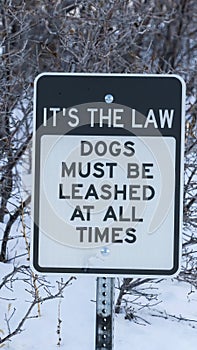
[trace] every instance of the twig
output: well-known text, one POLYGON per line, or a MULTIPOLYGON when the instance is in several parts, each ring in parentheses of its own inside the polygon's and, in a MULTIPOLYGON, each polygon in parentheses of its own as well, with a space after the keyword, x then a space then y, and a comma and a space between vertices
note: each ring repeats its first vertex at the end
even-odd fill
POLYGON ((191 319, 184 317, 181 315, 177 316, 175 315, 169 314, 165 311, 161 311, 155 310, 158 314, 154 313, 151 314, 151 316, 156 317, 162 318, 166 319, 171 318, 180 322, 180 321, 189 322, 197 323, 197 320, 193 319, 191 319))
POLYGON ((45 296, 47 297, 37 299, 36 295, 35 298, 29 307, 24 316, 18 324, 14 331, 11 332, 3 338, 0 338, 0 344, 1 344, 8 340, 12 337, 22 332, 22 328, 25 322, 29 317, 30 314, 32 310, 36 304, 45 302, 46 301, 60 297, 62 297, 63 290, 68 286, 73 279, 76 279, 74 276, 70 277, 68 281, 62 284, 59 288, 57 292, 53 295, 45 296))
POLYGON ((29 195, 25 201, 21 203, 21 204, 16 210, 13 215, 10 215, 10 217, 7 223, 4 233, 2 244, 1 248, 0 261, 5 262, 6 262, 6 256, 7 244, 9 237, 10 231, 13 224, 21 214, 24 208, 29 204, 31 200, 31 196, 29 195))

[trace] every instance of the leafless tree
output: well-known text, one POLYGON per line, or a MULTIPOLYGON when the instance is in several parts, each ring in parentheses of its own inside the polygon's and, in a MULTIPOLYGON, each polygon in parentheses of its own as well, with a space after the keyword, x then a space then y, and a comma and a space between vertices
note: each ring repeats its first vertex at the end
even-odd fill
MULTIPOLYGON (((196 36, 197 32, 197 2, 193 0, 111 0, 107 1, 99 0, 64 0, 60 1, 46 0, 1 0, 0 15, 0 62, 1 66, 0 79, 0 204, 1 242, 0 261, 5 263, 13 258, 10 248, 14 237, 18 239, 24 239, 24 235, 20 233, 23 219, 29 212, 30 195, 21 190, 21 171, 31 172, 31 163, 24 160, 30 157, 32 130, 32 111, 33 81, 37 74, 45 71, 67 72, 148 73, 173 73, 180 74, 185 80, 187 84, 187 102, 185 152, 184 224, 183 263, 180 279, 186 279, 194 285, 197 276, 195 255, 197 242, 196 229, 197 220, 196 211, 196 198, 197 194, 196 177, 196 152, 197 148, 196 129, 197 122, 196 118, 197 104, 196 98, 197 52, 196 36), (18 226, 13 224, 20 222, 18 226)), ((124 279, 127 286, 126 290, 137 284, 141 286, 146 280, 124 279)), ((124 288, 120 286, 120 294, 124 296, 124 288)), ((28 259, 28 249, 25 253, 28 259)), ((121 304, 120 297, 117 306, 121 304)))
POLYGON ((39 315, 39 307, 37 312, 33 317, 31 314, 35 307, 47 301, 63 297, 63 292, 66 287, 70 286, 72 281, 75 277, 70 277, 67 281, 63 281, 57 282, 56 291, 52 290, 51 284, 43 276, 42 278, 35 275, 34 274, 29 267, 30 266, 22 265, 19 267, 15 267, 11 273, 7 274, 3 279, 0 285, 0 290, 6 287, 8 291, 13 293, 17 283, 25 284, 25 289, 27 293, 30 297, 29 301, 25 303, 27 305, 24 312, 23 316, 16 326, 12 329, 11 321, 14 316, 16 311, 16 307, 11 305, 18 300, 6 298, 11 301, 8 305, 8 309, 5 318, 6 323, 8 332, 0 339, 0 344, 2 344, 9 340, 16 335, 22 332, 24 323, 30 318, 34 317, 36 319, 39 315))

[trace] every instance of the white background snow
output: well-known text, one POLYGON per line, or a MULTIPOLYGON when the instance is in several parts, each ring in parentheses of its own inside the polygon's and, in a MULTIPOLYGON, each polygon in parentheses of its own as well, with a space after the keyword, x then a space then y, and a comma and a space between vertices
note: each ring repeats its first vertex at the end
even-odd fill
MULTIPOLYGON (((159 316, 158 310, 174 315, 193 320, 197 320, 197 294, 187 283, 179 282, 175 279, 164 280, 157 285, 160 303, 152 308, 144 308, 136 313, 138 317, 149 322, 142 325, 137 324, 124 318, 124 313, 115 316, 114 350, 126 350, 131 348, 141 350, 165 350, 167 349, 192 350, 196 348, 197 335, 197 323, 190 321, 178 321, 171 318, 165 319, 159 316), (158 316, 150 316, 154 314, 158 316)), ((11 341, 7 342, 3 349, 16 350, 29 349, 27 350, 42 349, 53 350, 59 348, 73 350, 80 348, 80 350, 86 350, 95 349, 95 305, 96 277, 88 276, 77 276, 77 279, 72 281, 72 284, 65 289, 64 296, 60 303, 61 333, 61 345, 57 346, 58 339, 57 330, 58 309, 59 299, 46 302, 41 305, 41 317, 28 319, 23 327, 23 332, 13 337, 11 341)), ((25 290, 29 288, 23 283, 19 281, 15 283, 14 293, 8 289, 4 288, 0 298, 12 299, 16 300, 10 300, 0 299, 0 322, 1 336, 7 332, 5 320, 5 314, 9 317, 16 306, 16 311, 10 322, 13 328, 23 316, 31 298, 25 290)), ((11 266, 1 264, 1 277, 11 270, 11 266)), ((60 276, 50 276, 49 279, 55 283, 56 280, 60 280, 60 276)), ((35 306, 31 316, 37 315, 37 311, 35 306)), ((68 276, 62 276, 65 282, 68 276)))

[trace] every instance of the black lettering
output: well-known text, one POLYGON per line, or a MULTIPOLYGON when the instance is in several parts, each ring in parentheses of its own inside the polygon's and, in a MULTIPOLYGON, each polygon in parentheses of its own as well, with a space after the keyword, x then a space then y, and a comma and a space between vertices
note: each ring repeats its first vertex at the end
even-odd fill
POLYGON ((124 148, 130 152, 123 151, 125 152, 122 153, 126 156, 133 156, 135 153, 135 149, 133 148, 134 144, 134 142, 130 141, 126 141, 124 144, 124 148))
MULTIPOLYGON (((75 199, 80 199, 84 198, 80 195, 78 195, 80 192, 80 190, 78 189, 83 187, 83 184, 72 184, 72 197, 70 198, 75 199)), ((69 198, 67 197, 66 197, 64 198, 69 198)))
POLYGON ((84 209, 86 210, 86 217, 87 221, 90 221, 91 217, 90 218, 91 211, 90 213, 91 209, 94 209, 94 206, 88 205, 84 205, 83 208, 84 209))
POLYGON ((109 167, 109 178, 113 178, 113 170, 116 165, 117 167, 117 163, 106 163, 106 166, 109 167))
POLYGON ((89 199, 89 197, 94 197, 95 199, 99 199, 99 197, 97 193, 94 185, 92 185, 94 184, 90 185, 86 194, 84 198, 85 199, 89 199))
POLYGON ((155 194, 155 190, 152 186, 148 185, 144 185, 143 188, 143 200, 152 200, 154 198, 155 194), (149 190, 149 194, 148 196, 148 192, 149 190))
POLYGON ((114 146, 120 146, 120 143, 118 141, 114 141, 110 143, 109 147, 109 151, 112 156, 116 156, 120 155, 121 151, 121 149, 117 147, 115 149, 114 146))
POLYGON ((140 189, 140 185, 130 185, 129 188, 129 199, 132 200, 140 200, 140 197, 138 196, 136 196, 134 195, 138 193, 137 189, 140 189))
POLYGON ((101 189, 102 193, 104 193, 104 194, 101 194, 100 197, 101 199, 106 200, 110 199, 112 196, 110 189, 111 191, 111 185, 105 184, 101 186, 101 189), (105 193, 106 195, 104 195, 105 193))
POLYGON ((93 144, 92 146, 91 142, 87 141, 81 141, 81 154, 82 156, 86 156, 91 154, 93 150, 93 144))
POLYGON ((65 172, 67 176, 71 176, 70 175, 72 172, 72 177, 76 177, 76 163, 72 162, 74 163, 71 163, 70 167, 67 167, 66 163, 64 162, 62 162, 62 172, 61 176, 64 177, 65 177, 65 172))
POLYGON ((141 218, 137 218, 136 215, 136 207, 132 207, 132 221, 135 222, 143 222, 143 219, 141 218))
POLYGON ((63 199, 70 198, 70 196, 65 196, 63 193, 63 184, 59 184, 59 199, 63 199))
POLYGON ((136 163, 128 163, 127 166, 127 178, 138 178, 139 176, 139 165, 136 163))
POLYGON ((105 142, 103 141, 98 141, 95 145, 95 152, 98 156, 102 156, 106 154, 107 150, 107 146, 105 142))
POLYGON ((80 177, 85 178, 89 176, 90 174, 90 169, 91 165, 89 161, 88 163, 87 161, 86 168, 85 167, 82 163, 83 162, 79 162, 79 170, 78 168, 79 176, 82 176, 80 177))
POLYGON ((122 233, 122 228, 112 228, 112 243, 123 243, 123 240, 122 239, 118 239, 120 234, 121 231, 122 233))
POLYGON ((91 243, 92 241, 92 227, 89 227, 88 230, 88 242, 91 243))
POLYGON ((127 198, 126 193, 127 185, 123 184, 125 185, 122 185, 122 189, 119 189, 117 184, 115 184, 114 187, 114 200, 117 200, 118 199, 118 195, 121 195, 123 200, 126 200, 126 196, 127 198))
POLYGON ((126 221, 130 221, 130 218, 128 218, 124 217, 124 208, 125 207, 121 206, 119 208, 119 218, 120 222, 126 221))
POLYGON ((94 171, 93 176, 94 176, 98 178, 100 178, 104 176, 104 170, 102 169, 104 165, 105 164, 103 164, 99 162, 94 164, 94 168, 97 172, 101 172, 99 173, 95 173, 94 171))
POLYGON ((80 243, 83 243, 84 241, 84 235, 83 234, 85 230, 86 232, 87 228, 88 227, 76 227, 76 230, 81 232, 79 232, 80 234, 80 243))
POLYGON ((150 173, 150 169, 148 168, 153 167, 153 163, 143 163, 142 168, 142 178, 146 178, 151 179, 153 178, 153 175, 146 175, 146 173, 150 173))
POLYGON ((125 238, 125 242, 130 243, 130 244, 135 242, 136 240, 137 239, 135 234, 133 234, 137 231, 133 228, 128 228, 126 231, 126 235, 129 237, 125 238))
POLYGON ((112 218, 114 221, 117 221, 117 219, 116 215, 112 206, 109 206, 105 215, 103 221, 107 221, 107 220, 112 218))
POLYGON ((85 219, 81 210, 80 206, 76 206, 76 208, 75 208, 73 213, 70 219, 72 221, 73 221, 77 218, 79 218, 82 220, 80 221, 85 221, 85 219))
POLYGON ((95 227, 95 240, 96 244, 98 242, 103 242, 108 243, 109 241, 109 228, 106 227, 106 229, 105 227, 103 232, 100 232, 102 231, 98 228, 100 227, 95 227))

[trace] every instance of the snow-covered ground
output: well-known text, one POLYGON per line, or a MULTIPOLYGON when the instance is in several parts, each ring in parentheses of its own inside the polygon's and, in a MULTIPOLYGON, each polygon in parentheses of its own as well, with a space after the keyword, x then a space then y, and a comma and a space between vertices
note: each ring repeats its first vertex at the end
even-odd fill
MULTIPOLYGON (((73 350, 80 348, 80 350, 90 350, 95 349, 95 300, 96 278, 91 276, 79 276, 64 291, 64 296, 59 305, 59 299, 45 302, 41 305, 41 317, 28 319, 23 326, 23 332, 15 336, 8 342, 4 345, 4 349, 15 350, 35 350, 42 349, 53 350, 59 348, 73 350), (58 319, 58 307, 60 311, 61 327, 60 333, 61 341, 61 345, 57 347, 58 339, 57 329, 58 319)), ((161 316, 161 311, 164 316, 165 312, 171 315, 197 321, 197 293, 191 289, 188 284, 169 279, 161 282, 157 285, 160 303, 150 308, 144 308, 136 313, 140 320, 147 320, 140 325, 132 321, 125 320, 123 313, 115 316, 114 350, 129 350, 132 348, 140 350, 164 350, 168 349, 191 350, 196 349, 197 333, 197 323, 190 321, 178 321, 172 317, 165 318, 161 316)), ((9 319, 16 306, 16 310, 11 322, 12 327, 18 323, 25 313, 30 298, 25 290, 29 286, 25 286, 24 282, 16 281, 14 293, 4 287, 0 297, 17 300, 10 300, 0 299, 0 326, 1 338, 7 332, 5 318, 5 313, 9 319)), ((7 271, 10 269, 4 265, 1 268, 1 276, 7 271)), ((53 277, 48 277, 55 282, 58 278, 53 277)), ((36 315, 36 306, 31 316, 36 315)), ((63 276, 66 282, 67 277, 63 276)))

